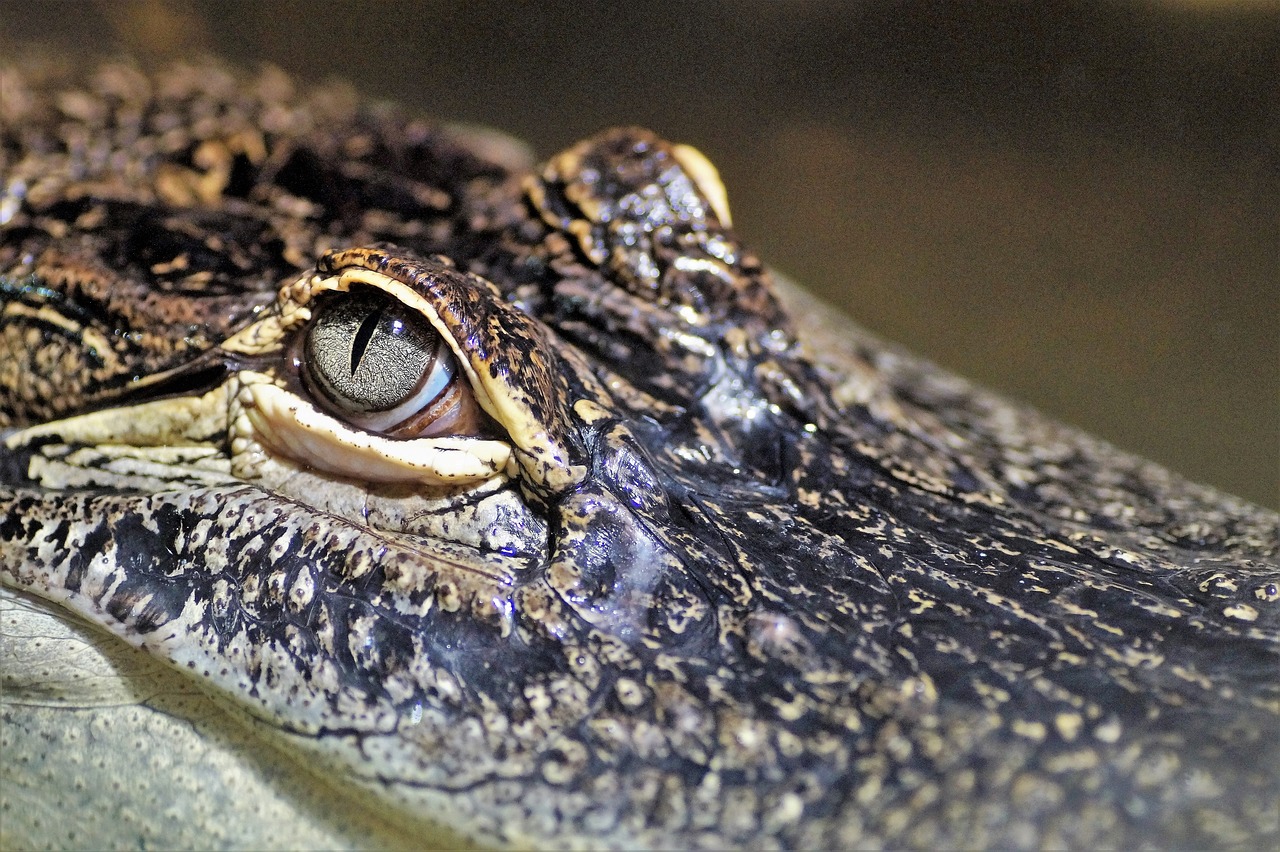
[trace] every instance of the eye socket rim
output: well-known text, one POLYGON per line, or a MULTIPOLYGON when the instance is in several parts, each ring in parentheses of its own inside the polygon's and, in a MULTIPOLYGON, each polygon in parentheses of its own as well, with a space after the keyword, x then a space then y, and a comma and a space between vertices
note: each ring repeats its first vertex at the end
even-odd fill
MULTIPOLYGON (((538 494, 560 493, 582 482, 589 470, 588 448, 574 428, 583 401, 561 377, 565 367, 579 375, 589 396, 600 399, 602 410, 612 410, 610 395, 587 366, 569 352, 558 352, 555 338, 537 318, 505 298, 499 288, 472 272, 461 272, 445 257, 402 256, 396 246, 380 245, 328 250, 317 260, 315 270, 280 289, 275 313, 231 338, 226 348, 249 362, 261 358, 276 389, 294 401, 288 408, 277 405, 272 416, 283 421, 282 432, 307 432, 318 447, 321 432, 332 434, 332 444, 354 429, 314 404, 298 370, 298 333, 311 320, 311 306, 321 293, 368 285, 387 293, 425 317, 442 335, 461 368, 480 420, 477 430, 399 440, 362 433, 371 443, 368 451, 426 469, 436 462, 409 460, 421 448, 449 446, 466 453, 505 448, 505 472, 538 494), (502 352, 532 352, 533 357, 500 360, 502 352)), ((297 458, 318 469, 334 471, 336 452, 311 455, 289 447, 287 438, 272 442, 277 453, 297 458)), ((248 406, 254 405, 256 391, 241 390, 248 406)), ((425 469, 418 479, 435 482, 439 475, 425 469)))

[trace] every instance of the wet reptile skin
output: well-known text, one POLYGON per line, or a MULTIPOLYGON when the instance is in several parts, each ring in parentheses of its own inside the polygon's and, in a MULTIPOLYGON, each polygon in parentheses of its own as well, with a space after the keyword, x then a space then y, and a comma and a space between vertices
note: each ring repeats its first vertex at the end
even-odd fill
MULTIPOLYGON (((354 845, 412 844, 427 821, 493 846, 794 847, 1274 846, 1280 836, 1280 519, 1013 406, 878 342, 785 289, 736 238, 701 160, 643 130, 611 130, 531 168, 517 147, 486 133, 442 129, 336 88, 301 89, 275 71, 240 77, 215 66, 171 69, 154 77, 108 65, 81 88, 32 71, 5 70, 0 158, 0 425, 11 427, 0 460, 0 577, 29 608, 51 600, 183 672, 211 697, 126 699, 184 717, 215 749, 253 750, 203 721, 209 699, 299 761, 295 768, 234 783, 219 806, 229 822, 265 787, 288 799, 309 774, 403 833, 346 835, 354 845), (489 435, 511 445, 511 462, 497 478, 459 485, 363 482, 276 457, 235 430, 245 374, 286 369, 234 335, 288 352, 282 329, 303 285, 345 271, 377 272, 452 331, 470 381, 491 399, 489 435), (201 399, 202 419, 177 438, 147 418, 173 398, 201 399), (62 417, 118 410, 137 440, 128 445, 62 417)), ((6 653, 7 725, 40 692, 6 653)), ((156 814, 137 829, 141 842, 174 846, 182 816, 156 814)), ((42 767, 9 761, 10 788, 36 789, 42 767)), ((310 804, 292 818, 322 824, 326 805, 310 804)))

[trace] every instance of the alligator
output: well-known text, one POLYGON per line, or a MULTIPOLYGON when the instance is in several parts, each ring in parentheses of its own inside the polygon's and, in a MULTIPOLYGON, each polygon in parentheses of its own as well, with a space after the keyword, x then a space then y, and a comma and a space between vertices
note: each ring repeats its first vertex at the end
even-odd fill
POLYGON ((105 64, 77 79, 46 68, 6 69, 0 120, 0 579, 3 583, 2 815, 5 847, 408 847, 464 841, 498 847, 755 848, 1199 847, 1280 843, 1280 518, 1048 420, 878 340, 778 277, 734 233, 725 188, 703 154, 636 127, 607 130, 535 165, 523 147, 491 131, 438 125, 335 85, 306 87, 271 69, 247 74, 208 61, 147 74, 126 63, 105 64))

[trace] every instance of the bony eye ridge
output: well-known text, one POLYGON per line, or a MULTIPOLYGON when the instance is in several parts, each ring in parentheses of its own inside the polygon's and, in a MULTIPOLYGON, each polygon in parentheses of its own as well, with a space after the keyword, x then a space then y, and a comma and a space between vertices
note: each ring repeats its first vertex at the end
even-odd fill
POLYGON ((327 411, 352 425, 390 437, 409 438, 477 434, 481 420, 480 410, 465 380, 459 380, 458 364, 447 344, 425 318, 391 296, 374 288, 360 287, 345 293, 332 293, 318 304, 304 333, 301 363, 303 382, 327 411))

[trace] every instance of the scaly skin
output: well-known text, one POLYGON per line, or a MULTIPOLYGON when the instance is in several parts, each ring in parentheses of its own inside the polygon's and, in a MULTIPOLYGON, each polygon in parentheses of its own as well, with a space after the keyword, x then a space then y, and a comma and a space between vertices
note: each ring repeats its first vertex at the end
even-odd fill
MULTIPOLYGON (((607 131, 529 170, 513 146, 431 127, 326 88, 299 94, 277 74, 242 79, 216 68, 176 69, 154 78, 108 66, 87 90, 51 99, 48 82, 21 83, 5 111, 4 181, 13 200, 3 233, 0 413, 12 427, 1 465, 0 579, 77 614, 146 652, 103 661, 116 705, 169 709, 184 680, 166 673, 159 699, 132 673, 149 657, 168 662, 338 793, 314 789, 303 770, 250 759, 197 699, 175 704, 195 725, 180 748, 208 756, 209 772, 179 768, 207 797, 174 795, 172 809, 104 837, 172 845, 188 838, 288 846, 275 831, 295 826, 322 845, 413 845, 429 822, 485 844, 576 847, 1189 846, 1276 842, 1280 787, 1280 520, 1021 410, 881 344, 788 290, 789 312, 765 266, 736 239, 713 171, 697 154, 637 129, 607 131), (269 398, 319 410, 296 354, 319 305, 358 287, 378 288, 444 335, 487 421, 474 439, 509 443, 509 462, 466 481, 344 475, 339 425, 317 427, 314 452, 266 430, 269 398), (367 825, 371 796, 388 815, 367 825)), ((99 710, 36 710, 29 645, 9 637, 6 750, 19 802, 69 808, 62 752, 31 747, 31 738, 81 725, 99 710)), ((145 751, 176 735, 142 710, 129 718, 145 751)), ((393 473, 416 444, 373 445, 393 473)), ((104 788, 107 766, 75 776, 90 792, 104 788)))

